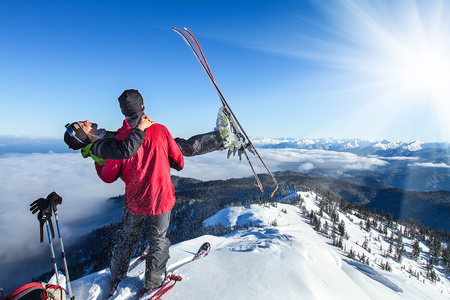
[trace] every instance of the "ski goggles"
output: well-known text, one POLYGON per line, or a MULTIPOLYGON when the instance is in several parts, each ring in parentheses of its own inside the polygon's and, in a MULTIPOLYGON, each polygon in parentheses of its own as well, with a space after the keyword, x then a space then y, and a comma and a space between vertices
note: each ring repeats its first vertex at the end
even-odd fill
MULTIPOLYGON (((87 144, 86 142, 79 139, 76 135, 77 130, 73 127, 74 123, 70 124, 71 123, 68 123, 65 125, 67 133, 78 141, 83 144, 87 144)), ((80 130, 82 129, 80 128, 79 128, 80 130)))

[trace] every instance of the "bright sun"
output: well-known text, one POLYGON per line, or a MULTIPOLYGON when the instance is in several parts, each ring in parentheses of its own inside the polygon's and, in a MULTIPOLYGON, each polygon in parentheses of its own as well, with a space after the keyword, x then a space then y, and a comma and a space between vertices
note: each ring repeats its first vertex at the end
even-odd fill
POLYGON ((450 20, 444 19, 442 15, 442 4, 432 8, 419 6, 416 1, 409 1, 407 5, 402 5, 397 2, 398 6, 392 6, 388 12, 385 7, 376 6, 376 2, 371 3, 364 1, 341 1, 352 17, 340 24, 344 24, 343 30, 348 37, 356 42, 356 47, 360 51, 359 57, 356 61, 365 65, 367 71, 378 76, 385 82, 399 84, 408 89, 413 93, 429 93, 433 101, 441 101, 440 97, 450 97, 449 85, 450 79, 450 37, 448 29, 450 25, 450 20))
MULTIPOLYGON (((322 6, 328 14, 331 26, 326 30, 337 39, 336 47, 328 52, 328 58, 353 73, 352 91, 369 90, 366 94, 367 109, 363 112, 365 117, 376 111, 385 118, 383 124, 388 121, 397 122, 399 117, 405 119, 405 112, 425 108, 429 114, 426 122, 439 124, 439 130, 444 138, 450 139, 450 19, 448 15, 450 8, 446 1, 388 1, 340 0, 336 7, 322 6), (428 117, 432 112, 435 117, 428 117)), ((425 112, 418 111, 416 120, 425 112)), ((365 102, 361 96, 358 102, 365 102)))
POLYGON ((428 93, 431 100, 437 102, 447 100, 450 94, 450 75, 449 54, 445 54, 443 46, 435 47, 438 45, 430 45, 426 40, 419 43, 412 45, 405 45, 401 51, 395 53, 395 62, 384 67, 391 72, 386 72, 382 75, 390 77, 391 81, 403 84, 405 88, 409 89, 413 93, 428 93))

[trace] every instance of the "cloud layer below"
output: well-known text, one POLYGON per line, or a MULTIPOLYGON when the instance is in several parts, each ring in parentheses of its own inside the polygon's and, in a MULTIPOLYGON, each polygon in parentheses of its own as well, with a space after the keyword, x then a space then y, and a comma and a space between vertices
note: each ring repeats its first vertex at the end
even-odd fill
MULTIPOLYGON (((30 203, 55 191, 63 198, 63 203, 59 207, 59 218, 64 244, 69 245, 82 235, 97 227, 118 220, 118 216, 112 215, 113 205, 108 198, 123 194, 124 184, 120 181, 110 184, 105 184, 97 177, 92 161, 81 157, 78 153, 51 153, 45 154, 35 153, 33 154, 4 154, 0 156, 0 183, 0 234, 2 238, 0 253, 0 283, 5 286, 12 283, 9 278, 13 277, 26 282, 30 277, 20 278, 21 270, 20 264, 32 256, 50 257, 49 244, 46 236, 43 244, 39 244, 39 222, 29 209, 30 203)), ((260 153, 272 172, 286 170, 307 172, 318 169, 339 170, 339 172, 358 169, 369 170, 388 164, 384 161, 376 158, 367 158, 348 153, 341 153, 318 150, 282 149, 261 149, 260 153)), ((222 151, 185 159, 185 169, 180 172, 173 171, 174 175, 205 180, 251 177, 253 174, 245 158, 240 161, 237 156, 227 159, 227 151, 222 151)), ((49 259, 41 262, 34 262, 34 265, 27 268, 43 268, 37 274, 49 270, 51 266, 49 259)), ((257 172, 264 173, 265 169, 259 162, 256 156, 250 155, 257 172)), ((59 247, 59 242, 55 239, 55 248, 59 247)))

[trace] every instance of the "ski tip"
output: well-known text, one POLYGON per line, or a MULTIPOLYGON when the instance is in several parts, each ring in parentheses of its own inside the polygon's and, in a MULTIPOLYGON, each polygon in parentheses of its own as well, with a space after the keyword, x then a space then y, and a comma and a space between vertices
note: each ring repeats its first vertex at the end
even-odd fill
POLYGON ((211 246, 209 242, 206 242, 202 244, 198 252, 203 252, 203 256, 209 255, 208 254, 211 248, 211 246))
POLYGON ((209 242, 206 242, 202 244, 200 248, 202 250, 207 250, 209 253, 209 251, 211 248, 211 246, 209 242))
POLYGON ((273 196, 278 189, 279 188, 278 184, 273 192, 272 191, 271 198, 273 198, 273 196))
POLYGON ((263 193, 264 192, 263 187, 258 184, 253 184, 259 188, 261 193, 263 193))

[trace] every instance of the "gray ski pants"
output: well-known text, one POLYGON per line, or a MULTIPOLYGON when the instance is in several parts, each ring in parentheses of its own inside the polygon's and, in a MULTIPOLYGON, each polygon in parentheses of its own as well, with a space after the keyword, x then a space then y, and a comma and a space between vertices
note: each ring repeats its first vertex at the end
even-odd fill
POLYGON ((113 277, 117 279, 125 277, 127 273, 133 249, 137 243, 141 232, 145 222, 147 223, 150 249, 145 261, 146 265, 145 274, 145 288, 150 289, 160 286, 164 280, 166 275, 166 265, 169 258, 169 253, 170 241, 166 236, 170 221, 171 211, 160 215, 152 216, 134 215, 126 209, 123 220, 123 229, 117 233, 117 242, 113 250, 110 270, 113 277))

